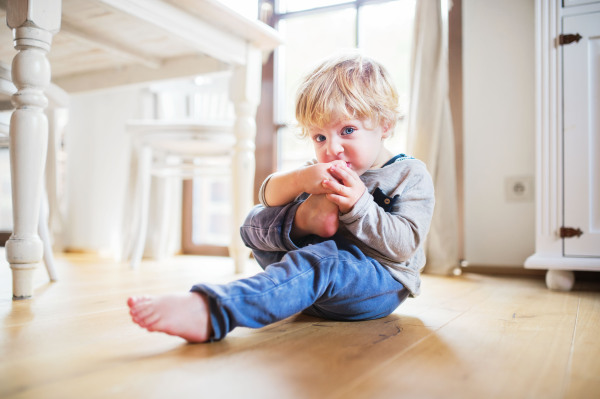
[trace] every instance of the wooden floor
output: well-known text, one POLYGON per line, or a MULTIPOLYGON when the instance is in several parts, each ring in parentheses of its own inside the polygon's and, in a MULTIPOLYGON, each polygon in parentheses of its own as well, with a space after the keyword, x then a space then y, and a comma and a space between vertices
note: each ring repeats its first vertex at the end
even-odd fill
POLYGON ((48 284, 42 268, 36 272, 39 280, 34 300, 11 301, 10 272, 0 250, 0 398, 279 398, 600 398, 600 288, 597 283, 580 285, 571 293, 549 292, 540 278, 512 278, 465 274, 456 278, 424 276, 422 295, 403 304, 392 316, 376 321, 347 323, 333 322, 299 315, 259 330, 237 329, 221 343, 190 345, 175 337, 144 331, 130 321, 125 301, 132 294, 184 291, 197 281, 226 281, 234 278, 232 264, 225 258, 182 257, 159 264, 145 261, 139 271, 130 271, 126 265, 79 255, 58 258, 60 282, 48 284))

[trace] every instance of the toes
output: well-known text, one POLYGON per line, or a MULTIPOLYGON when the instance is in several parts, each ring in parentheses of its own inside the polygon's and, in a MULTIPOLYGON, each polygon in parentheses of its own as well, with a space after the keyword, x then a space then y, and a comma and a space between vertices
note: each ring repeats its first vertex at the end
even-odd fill
POLYGON ((130 310, 130 314, 133 321, 142 327, 147 328, 148 325, 155 323, 158 317, 152 298, 148 297, 132 297, 127 300, 130 310))
POLYGON ((143 296, 141 297, 129 297, 127 301, 128 306, 133 309, 146 305, 152 302, 152 298, 148 296, 143 296))
POLYGON ((160 314, 153 312, 146 312, 143 314, 138 314, 132 315, 132 319, 136 324, 151 331, 154 331, 150 329, 158 323, 156 322, 160 321, 160 314))
POLYGON ((135 311, 131 311, 130 313, 133 319, 139 324, 142 323, 147 324, 155 319, 153 318, 160 315, 156 312, 154 308, 150 306, 139 309, 135 311))
POLYGON ((153 314, 145 320, 145 323, 144 328, 145 328, 149 331, 163 331, 164 329, 159 326, 159 323, 161 319, 159 314, 153 314))
POLYGON ((140 318, 138 324, 149 331, 157 331, 157 326, 161 323, 159 323, 161 319, 161 315, 157 313, 152 313, 142 318, 140 318))
POLYGON ((139 299, 138 297, 129 297, 127 300, 127 305, 131 308, 133 308, 135 306, 139 299))

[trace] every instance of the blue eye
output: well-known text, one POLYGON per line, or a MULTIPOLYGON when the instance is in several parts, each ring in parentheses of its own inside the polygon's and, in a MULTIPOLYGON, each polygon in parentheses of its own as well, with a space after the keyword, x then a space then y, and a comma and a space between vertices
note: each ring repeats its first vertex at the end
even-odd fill
POLYGON ((326 140, 324 139, 326 139, 324 135, 316 135, 314 138, 315 141, 318 142, 322 142, 326 140))
POLYGON ((348 135, 353 134, 356 129, 352 127, 344 127, 342 130, 342 135, 348 135))

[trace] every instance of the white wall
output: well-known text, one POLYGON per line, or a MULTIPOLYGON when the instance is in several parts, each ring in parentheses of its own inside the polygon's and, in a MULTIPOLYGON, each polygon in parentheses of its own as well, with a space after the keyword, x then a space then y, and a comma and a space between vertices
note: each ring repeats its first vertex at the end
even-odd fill
POLYGON ((526 258, 534 252, 534 206, 533 197, 529 200, 512 202, 507 200, 505 184, 507 178, 523 176, 532 180, 534 175, 534 49, 534 0, 463 0, 464 143, 465 213, 465 258, 472 265, 509 266, 522 266, 526 258))
POLYGON ((122 218, 126 189, 129 180, 131 143, 125 132, 125 124, 128 119, 140 117, 141 105, 138 88, 124 88, 97 93, 73 95, 70 101, 70 118, 65 137, 67 157, 66 178, 66 197, 64 245, 67 249, 92 251, 111 256, 118 254, 122 237, 122 218))

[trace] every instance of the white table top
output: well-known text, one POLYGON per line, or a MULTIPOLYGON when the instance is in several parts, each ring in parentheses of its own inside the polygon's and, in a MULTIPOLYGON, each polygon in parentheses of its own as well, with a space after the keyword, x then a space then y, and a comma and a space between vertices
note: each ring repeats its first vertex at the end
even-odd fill
MULTIPOLYGON (((251 20, 237 13, 215 0, 62 0, 62 18, 60 31, 54 35, 51 49, 48 55, 52 71, 52 81, 60 87, 71 93, 214 71, 245 63, 248 44, 268 53, 282 42, 275 30, 256 20, 251 20)), ((13 47, 12 33, 5 23, 0 30, 0 62, 9 65, 16 51, 13 47)), ((0 19, 5 20, 7 0, 0 0, 0 19)))

